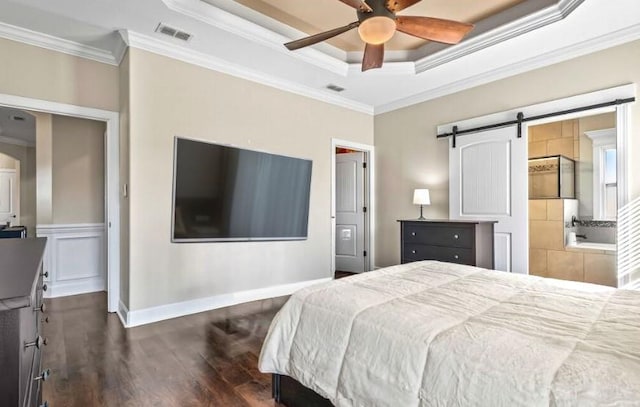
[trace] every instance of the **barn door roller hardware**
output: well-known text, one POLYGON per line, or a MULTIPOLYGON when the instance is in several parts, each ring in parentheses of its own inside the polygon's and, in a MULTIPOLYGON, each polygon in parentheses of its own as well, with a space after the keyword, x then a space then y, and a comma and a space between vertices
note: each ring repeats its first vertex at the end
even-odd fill
POLYGON ((515 120, 508 121, 477 127, 468 129, 460 130, 457 125, 452 127, 452 131, 448 133, 438 134, 436 138, 441 138, 452 137, 452 148, 456 148, 456 138, 463 135, 515 125, 517 125, 517 137, 522 138, 522 124, 526 122, 575 113, 612 106, 635 102, 635 97, 631 98, 619 99, 612 101, 555 112, 529 117, 525 117, 522 112, 518 112, 515 120))

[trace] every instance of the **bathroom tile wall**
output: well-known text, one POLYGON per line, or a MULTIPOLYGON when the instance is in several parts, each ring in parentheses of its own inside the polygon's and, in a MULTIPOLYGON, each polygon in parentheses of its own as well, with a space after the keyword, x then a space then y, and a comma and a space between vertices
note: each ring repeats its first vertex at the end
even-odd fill
POLYGON ((533 126, 528 129, 529 139, 529 158, 540 157, 555 155, 562 155, 577 160, 579 159, 580 150, 579 143, 579 121, 576 119, 533 126))
POLYGON ((565 225, 577 211, 578 200, 558 199, 549 200, 529 200, 530 232, 529 274, 545 277, 592 283, 617 287, 616 264, 616 256, 606 251, 568 248, 565 247, 567 229, 565 225))

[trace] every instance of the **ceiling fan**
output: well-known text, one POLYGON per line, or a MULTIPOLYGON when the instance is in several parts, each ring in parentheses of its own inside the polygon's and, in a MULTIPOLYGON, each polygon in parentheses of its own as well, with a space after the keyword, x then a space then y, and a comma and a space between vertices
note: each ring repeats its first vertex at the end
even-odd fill
POLYGON ((396 13, 421 1, 420 0, 339 0, 357 10, 358 21, 349 24, 345 26, 286 43, 285 46, 290 50, 294 50, 309 46, 329 39, 357 27, 361 39, 366 43, 362 66, 362 72, 369 70, 382 67, 384 56, 384 44, 394 36, 395 30, 414 36, 428 40, 451 44, 458 44, 475 25, 455 21, 428 17, 410 16, 397 16, 396 13))

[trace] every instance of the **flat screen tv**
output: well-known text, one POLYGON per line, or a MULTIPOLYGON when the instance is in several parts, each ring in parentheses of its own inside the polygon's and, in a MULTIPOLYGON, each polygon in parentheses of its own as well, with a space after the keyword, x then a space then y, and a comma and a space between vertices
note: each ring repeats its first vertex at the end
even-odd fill
POLYGON ((287 240, 303 240, 307 238, 312 164, 310 160, 295 158, 176 137, 174 152, 173 209, 172 242, 287 240))

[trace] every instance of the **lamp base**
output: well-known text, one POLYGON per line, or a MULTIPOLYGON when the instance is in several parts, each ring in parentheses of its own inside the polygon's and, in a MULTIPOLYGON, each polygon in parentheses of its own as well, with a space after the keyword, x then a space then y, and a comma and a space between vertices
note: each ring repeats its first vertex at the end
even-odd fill
POLYGON ((426 219, 423 215, 423 205, 420 205, 420 217, 416 220, 426 220, 426 219))

